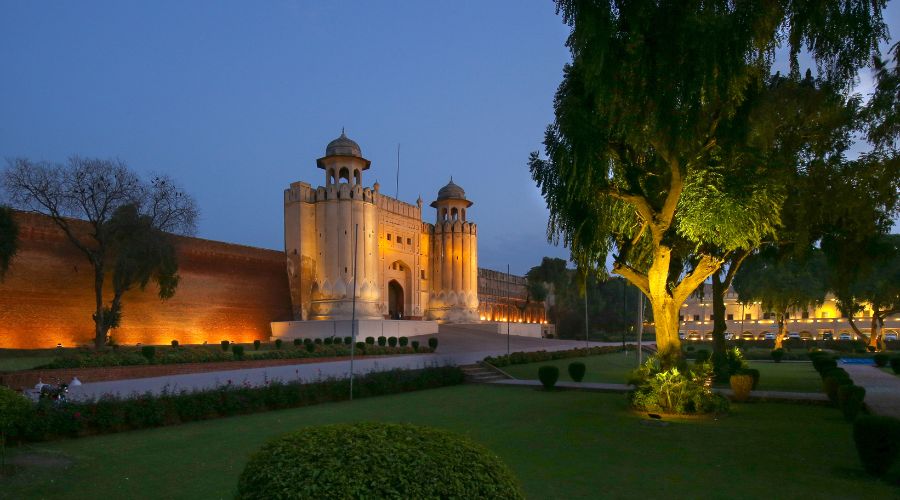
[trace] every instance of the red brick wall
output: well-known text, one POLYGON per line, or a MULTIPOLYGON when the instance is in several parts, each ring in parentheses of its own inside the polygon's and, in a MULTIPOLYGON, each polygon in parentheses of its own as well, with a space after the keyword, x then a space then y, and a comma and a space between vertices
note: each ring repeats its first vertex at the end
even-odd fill
MULTIPOLYGON (((127 292, 124 299, 122 325, 111 333, 119 344, 168 344, 173 338, 184 344, 228 340, 243 342, 268 338, 270 334, 269 322, 292 319, 285 260, 283 252, 186 237, 176 237, 181 280, 175 296, 166 302, 158 299, 156 287, 150 284, 144 292, 137 289, 127 292)), ((39 215, 20 213, 16 215, 21 228, 19 250, 4 281, 0 283, 0 348, 33 348, 90 344, 93 338, 93 271, 85 256, 76 249, 50 219, 39 215)), ((106 285, 107 299, 111 296, 110 287, 106 285)))

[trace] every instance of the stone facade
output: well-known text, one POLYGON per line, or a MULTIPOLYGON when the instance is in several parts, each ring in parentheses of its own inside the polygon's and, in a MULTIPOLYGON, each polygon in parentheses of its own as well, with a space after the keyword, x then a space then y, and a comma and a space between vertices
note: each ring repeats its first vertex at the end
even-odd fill
POLYGON ((479 316, 481 320, 503 322, 508 318, 510 322, 529 323, 546 323, 546 312, 544 302, 529 300, 526 287, 526 278, 522 276, 508 275, 504 272, 480 268, 478 274, 479 316))
POLYGON ((461 188, 451 181, 439 191, 437 198, 431 205, 436 211, 434 224, 423 222, 422 199, 411 205, 381 193, 377 182, 370 188, 363 185, 362 174, 372 164, 362 156, 360 147, 343 134, 327 145, 325 156, 317 160, 317 166, 325 172, 325 185, 314 188, 306 182, 293 182, 285 192, 285 246, 294 320, 344 320, 352 318, 354 303, 357 319, 425 319, 446 322, 478 322, 477 225, 467 219, 466 210, 472 205, 461 188), (354 267, 357 281, 354 285, 354 267))

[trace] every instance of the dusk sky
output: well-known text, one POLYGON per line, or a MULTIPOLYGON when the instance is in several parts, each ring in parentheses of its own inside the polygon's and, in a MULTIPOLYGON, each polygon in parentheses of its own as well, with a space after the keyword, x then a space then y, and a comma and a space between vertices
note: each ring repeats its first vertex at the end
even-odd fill
MULTIPOLYGON (((283 249, 283 191, 293 180, 322 184, 325 176, 314 164, 343 126, 373 165, 362 177, 365 185, 380 181, 382 193, 394 196, 398 142, 401 149, 399 197, 412 204, 420 194, 427 205, 451 176, 474 203, 468 217, 479 224, 479 266, 523 273, 546 255, 567 257, 568 251, 546 243, 547 209, 525 165, 530 151, 540 150, 545 127, 553 120, 552 99, 569 55, 563 44, 568 32, 549 1, 357 2, 334 1, 212 2, 24 2, 0 0, 0 157, 61 161, 72 155, 118 157, 140 173, 169 173, 196 198, 202 212, 197 237, 274 249, 283 249)), ((891 4, 886 15, 893 36, 900 31, 900 8, 891 4)), ((868 91, 869 72, 861 75, 860 92, 868 91)), ((426 209, 425 221, 433 221, 433 209, 426 209)))

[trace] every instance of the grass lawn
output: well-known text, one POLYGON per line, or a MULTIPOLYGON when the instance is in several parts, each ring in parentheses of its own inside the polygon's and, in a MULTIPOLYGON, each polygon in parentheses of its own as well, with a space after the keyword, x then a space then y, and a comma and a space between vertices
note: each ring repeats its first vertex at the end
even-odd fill
MULTIPOLYGON (((673 421, 662 428, 629 412, 623 395, 573 391, 544 392, 530 388, 468 385, 223 419, 166 428, 40 444, 15 450, 15 455, 29 454, 32 461, 55 462, 70 460, 69 466, 32 466, 14 477, 3 479, 0 498, 228 498, 234 495, 237 479, 249 455, 271 437, 309 425, 350 421, 385 421, 418 423, 444 428, 467 435, 498 453, 519 477, 529 498, 880 498, 896 497, 898 490, 863 474, 854 449, 850 429, 837 410, 825 407, 784 404, 736 404, 731 415, 722 419, 673 421)), ((430 471, 410 471, 410 474, 426 474, 430 471)))
POLYGON ((9 371, 28 370, 52 362, 54 358, 53 356, 29 356, 25 357, 0 357, 0 372, 9 371))
MULTIPOLYGON (((581 361, 587 366, 584 382, 625 383, 629 374, 637 365, 637 357, 633 351, 627 354, 619 353, 508 366, 500 368, 517 379, 537 379, 537 373, 540 366, 549 365, 557 366, 560 370, 560 381, 571 381, 566 367, 573 361, 581 361)), ((748 361, 750 367, 760 370, 760 380, 758 390, 797 392, 822 392, 822 383, 818 374, 809 363, 780 363, 748 361)))

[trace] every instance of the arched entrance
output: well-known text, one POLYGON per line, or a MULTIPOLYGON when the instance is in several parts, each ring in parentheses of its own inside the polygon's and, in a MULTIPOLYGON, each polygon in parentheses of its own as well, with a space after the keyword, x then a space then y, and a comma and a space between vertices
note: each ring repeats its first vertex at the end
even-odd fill
POLYGON ((405 316, 404 305, 404 300, 403 289, 399 282, 395 280, 391 280, 388 284, 388 297, 389 315, 391 319, 401 319, 405 316))

